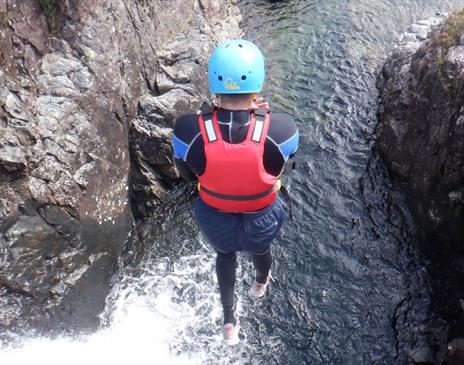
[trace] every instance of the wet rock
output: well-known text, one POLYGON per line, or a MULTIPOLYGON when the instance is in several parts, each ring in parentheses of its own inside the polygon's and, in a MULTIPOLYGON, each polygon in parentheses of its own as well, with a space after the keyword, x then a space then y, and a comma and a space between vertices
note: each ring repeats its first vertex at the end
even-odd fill
POLYGON ((428 23, 424 24, 413 24, 410 28, 409 26, 408 32, 414 34, 418 40, 425 40, 430 29, 430 24, 426 24, 428 23))
POLYGON ((0 166, 4 168, 6 171, 11 172, 18 170, 24 170, 26 166, 26 162, 25 155, 21 148, 7 145, 8 146, 0 147, 0 166))
POLYGON ((450 365, 460 365, 464 364, 464 339, 460 338, 462 339, 456 339, 449 343, 448 346, 448 360, 447 364, 450 365))
POLYGON ((45 18, 38 2, 22 1, 15 4, 11 10, 11 4, 6 3, 6 12, 9 16, 8 24, 14 29, 14 34, 21 38, 24 42, 29 43, 33 46, 41 53, 45 52, 47 47, 48 35, 48 29, 45 18))
POLYGON ((204 74, 209 50, 227 35, 238 35, 239 12, 231 0, 120 1, 116 0, 55 2, 56 24, 48 24, 39 2, 35 0, 14 1, 0 0, 0 11, 8 15, 7 26, 0 28, 0 177, 0 330, 7 324, 12 330, 34 325, 46 330, 94 328, 99 325, 97 315, 102 309, 112 273, 132 224, 130 196, 141 197, 134 205, 137 214, 155 203, 177 175, 171 161, 170 130, 177 113, 193 109, 206 95, 204 74), (129 185, 129 173, 135 188, 129 185))
MULTIPOLYGON (((418 239, 421 248, 432 262, 428 269, 433 287, 433 296, 440 315, 450 325, 464 318, 459 303, 464 294, 462 283, 464 279, 464 204, 462 198, 464 187, 464 117, 464 47, 460 46, 454 29, 464 26, 464 10, 452 15, 437 26, 433 27, 424 41, 418 42, 426 32, 424 23, 419 27, 410 27, 418 36, 416 40, 404 43, 392 53, 385 64, 377 84, 381 97, 377 135, 378 147, 389 167, 393 177, 406 193, 408 205, 416 221, 418 239)), ((447 338, 446 327, 443 333, 433 339, 435 352, 434 361, 441 362, 446 354, 446 346, 453 338, 447 338)), ((434 26, 435 21, 430 21, 429 25, 434 26)))
POLYGON ((5 198, 0 198, 0 231, 3 232, 7 230, 18 218, 18 206, 9 200, 5 198))
POLYGON ((429 346, 425 345, 424 346, 418 347, 414 349, 410 352, 409 356, 414 363, 415 364, 433 364, 434 359, 432 350, 431 350, 429 346))

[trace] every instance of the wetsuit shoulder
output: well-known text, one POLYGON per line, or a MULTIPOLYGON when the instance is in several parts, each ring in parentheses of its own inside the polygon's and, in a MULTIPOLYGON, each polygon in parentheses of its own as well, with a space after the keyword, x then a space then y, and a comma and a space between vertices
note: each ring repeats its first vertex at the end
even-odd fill
POLYGON ((275 113, 271 115, 271 120, 269 129, 268 136, 279 148, 286 162, 289 157, 295 153, 298 147, 299 139, 299 134, 297 126, 292 116, 285 113, 275 113))
POLYGON ((271 174, 277 176, 281 173, 285 163, 288 159, 294 155, 298 147, 298 142, 299 138, 298 129, 293 117, 285 113, 271 113, 270 125, 265 145, 263 160, 266 171, 271 174))
POLYGON ((198 115, 194 114, 186 114, 177 118, 175 122, 174 129, 174 135, 178 138, 185 142, 191 141, 196 134, 200 132, 198 121, 198 115))

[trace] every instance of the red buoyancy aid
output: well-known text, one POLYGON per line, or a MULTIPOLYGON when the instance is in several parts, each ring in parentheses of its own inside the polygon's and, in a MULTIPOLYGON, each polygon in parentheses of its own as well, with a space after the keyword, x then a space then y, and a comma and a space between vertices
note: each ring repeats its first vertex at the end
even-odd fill
POLYGON ((207 204, 219 210, 227 212, 248 212, 261 210, 275 201, 280 184, 279 178, 266 172, 263 162, 264 146, 269 127, 270 119, 269 111, 263 119, 252 113, 246 139, 240 143, 228 143, 223 140, 217 120, 217 111, 214 111, 211 119, 204 120, 201 114, 198 119, 201 135, 203 139, 206 158, 206 167, 204 173, 198 177, 200 197, 207 204))

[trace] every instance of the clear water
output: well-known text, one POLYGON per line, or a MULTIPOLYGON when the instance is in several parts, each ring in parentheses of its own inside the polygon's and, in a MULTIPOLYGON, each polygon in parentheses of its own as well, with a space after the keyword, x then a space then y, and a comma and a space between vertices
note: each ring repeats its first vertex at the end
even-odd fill
POLYGON ((180 363, 249 364, 406 364, 411 351, 423 348, 430 339, 426 330, 433 322, 424 263, 413 248, 413 224, 400 193, 391 184, 375 149, 374 133, 376 124, 377 98, 374 79, 388 52, 411 23, 464 5, 464 1, 416 0, 366 0, 260 1, 242 0, 240 4, 249 38, 257 42, 265 53, 268 66, 268 79, 264 93, 271 102, 273 109, 290 113, 296 117, 301 133, 299 168, 286 179, 287 198, 292 217, 274 246, 273 281, 268 296, 258 301, 251 300, 246 293, 252 279, 252 268, 246 257, 241 255, 237 286, 238 308, 242 328, 240 345, 226 348, 220 341, 221 312, 214 273, 214 254, 199 236, 193 221, 189 196, 182 188, 174 191, 155 219, 139 224, 139 237, 144 244, 143 256, 138 264, 123 267, 115 278, 99 332, 75 338, 45 339, 26 334, 9 347, 0 350, 0 364, 65 364, 152 364, 180 363))

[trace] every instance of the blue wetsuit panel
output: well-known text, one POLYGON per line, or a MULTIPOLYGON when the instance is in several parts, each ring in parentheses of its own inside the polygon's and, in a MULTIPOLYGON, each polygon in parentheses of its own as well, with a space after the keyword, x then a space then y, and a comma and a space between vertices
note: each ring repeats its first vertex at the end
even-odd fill
POLYGON ((174 157, 180 159, 184 161, 186 160, 187 154, 189 148, 189 144, 185 143, 176 136, 174 135, 172 140, 174 152, 174 157))
POLYGON ((299 139, 299 135, 298 130, 291 138, 284 142, 278 145, 284 157, 285 161, 287 161, 291 155, 292 155, 297 151, 299 139))

